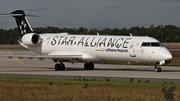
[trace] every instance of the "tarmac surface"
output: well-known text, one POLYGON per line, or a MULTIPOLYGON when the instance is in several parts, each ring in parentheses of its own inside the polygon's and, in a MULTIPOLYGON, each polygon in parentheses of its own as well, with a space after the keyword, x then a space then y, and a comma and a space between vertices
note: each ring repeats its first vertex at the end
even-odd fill
MULTIPOLYGON (((100 80, 104 80, 108 78, 111 81, 130 81, 133 77, 133 81, 139 81, 143 82, 149 80, 147 81, 154 82, 167 82, 180 83, 180 67, 170 66, 161 66, 162 70, 162 72, 155 72, 154 70, 154 66, 138 65, 122 65, 102 64, 95 64, 95 69, 93 70, 84 70, 83 65, 84 67, 84 63, 77 63, 73 64, 69 63, 65 63, 66 68, 65 71, 55 71, 54 68, 55 63, 52 60, 48 59, 41 61, 38 59, 29 59, 25 58, 21 59, 15 58, 10 59, 7 57, 0 57, 0 76, 7 77, 18 77, 27 78, 25 77, 32 78, 39 78, 60 79, 86 79, 91 80, 89 79, 95 80, 93 79, 100 80)), ((32 52, 24 50, 11 50, 13 51, 7 50, 0 50, 0 55, 3 54, 36 54, 32 52)))

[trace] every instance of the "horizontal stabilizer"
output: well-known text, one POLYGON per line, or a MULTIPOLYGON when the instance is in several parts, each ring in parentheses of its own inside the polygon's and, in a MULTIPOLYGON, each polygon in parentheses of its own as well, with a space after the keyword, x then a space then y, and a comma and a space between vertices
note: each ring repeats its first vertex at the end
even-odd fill
MULTIPOLYGON (((0 16, 15 16, 13 17, 18 16, 23 16, 23 14, 17 14, 7 13, 3 13, 5 14, 0 14, 0 16)), ((41 17, 36 15, 25 14, 25 16, 37 17, 41 17)))

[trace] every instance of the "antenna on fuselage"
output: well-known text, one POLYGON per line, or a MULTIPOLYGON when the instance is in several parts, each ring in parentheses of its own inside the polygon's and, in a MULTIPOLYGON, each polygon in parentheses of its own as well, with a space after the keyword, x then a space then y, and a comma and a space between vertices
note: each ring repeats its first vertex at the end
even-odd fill
POLYGON ((132 37, 133 36, 130 32, 130 36, 132 37))
POLYGON ((99 35, 99 33, 97 32, 98 37, 99 35))

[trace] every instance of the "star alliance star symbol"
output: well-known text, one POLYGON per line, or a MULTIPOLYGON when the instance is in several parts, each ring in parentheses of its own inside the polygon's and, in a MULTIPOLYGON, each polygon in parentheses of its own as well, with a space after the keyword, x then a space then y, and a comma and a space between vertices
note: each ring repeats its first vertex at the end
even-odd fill
POLYGON ((25 22, 23 21, 22 21, 19 27, 20 27, 21 35, 25 34, 26 32, 26 28, 27 26, 25 22))

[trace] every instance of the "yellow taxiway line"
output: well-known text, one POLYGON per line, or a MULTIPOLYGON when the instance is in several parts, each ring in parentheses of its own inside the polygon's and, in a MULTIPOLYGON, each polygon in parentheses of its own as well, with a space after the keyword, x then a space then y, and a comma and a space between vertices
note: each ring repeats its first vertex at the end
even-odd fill
MULTIPOLYGON (((15 58, 17 61, 18 62, 22 65, 24 66, 28 66, 22 62, 18 57, 15 57, 15 58)), ((14 55, 14 53, 12 51, 11 53, 14 55)))

